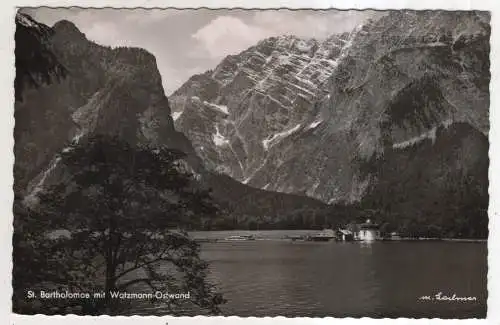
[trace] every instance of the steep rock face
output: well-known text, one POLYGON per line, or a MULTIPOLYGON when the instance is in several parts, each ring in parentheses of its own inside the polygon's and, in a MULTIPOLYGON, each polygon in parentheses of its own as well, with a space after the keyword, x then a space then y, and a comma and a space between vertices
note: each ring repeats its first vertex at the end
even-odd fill
POLYGON ((386 148, 384 156, 369 164, 377 176, 377 182, 372 184, 363 200, 364 206, 382 211, 387 221, 410 227, 412 223, 427 224, 439 229, 439 233, 446 233, 451 237, 487 237, 488 221, 487 211, 488 205, 488 152, 489 146, 487 137, 469 124, 461 122, 434 128, 424 136, 386 148))
POLYGON ((291 36, 276 37, 267 39, 237 56, 229 56, 213 71, 208 71, 204 74, 194 76, 170 97, 177 128, 186 134, 193 143, 197 153, 202 158, 209 168, 225 173, 241 181, 247 182, 260 170, 273 147, 283 138, 296 131, 296 126, 311 118, 317 113, 311 110, 315 98, 326 95, 326 83, 336 67, 341 50, 348 45, 350 34, 331 37, 322 43, 313 39, 304 40, 291 36))
POLYGON ((15 49, 16 63, 16 77, 15 82, 16 100, 22 100, 22 96, 26 86, 36 88, 44 84, 48 84, 55 80, 58 80, 66 75, 66 70, 58 61, 48 47, 47 42, 53 34, 52 30, 46 26, 35 21, 29 16, 19 13, 16 18, 16 27, 15 38, 17 45, 15 49))
POLYGON ((54 156, 73 141, 77 141, 90 134, 100 134, 115 135, 132 143, 162 144, 186 152, 191 166, 198 169, 200 163, 187 139, 174 129, 167 98, 165 96, 154 56, 142 49, 130 48, 121 48, 111 49, 91 42, 69 21, 60 21, 51 28, 36 22, 26 15, 19 14, 16 18, 17 25, 16 38, 17 48, 16 55, 17 79, 16 91, 19 95, 15 105, 16 131, 16 161, 15 166, 16 190, 21 193, 29 193, 35 191, 48 180, 48 176, 57 170, 58 159, 54 156), (61 78, 43 79, 34 85, 26 81, 25 75, 32 76, 37 72, 25 64, 22 57, 48 57, 47 63, 33 65, 38 68, 45 66, 50 75, 60 70, 65 72, 61 78), (25 48, 28 40, 33 48, 25 48), (31 25, 22 24, 28 18, 31 25))
POLYGON ((79 127, 80 132, 87 132, 115 134, 132 142, 146 142, 154 144, 160 143, 190 153, 191 149, 189 141, 180 133, 174 130, 169 104, 161 85, 161 77, 157 69, 155 57, 147 51, 137 48, 116 48, 112 49, 89 42, 85 37, 71 22, 61 21, 54 25, 55 35, 53 39, 54 51, 75 78, 74 88, 81 87, 77 90, 85 100, 80 106, 74 108, 72 115, 73 119, 79 127))
POLYGON ((327 202, 359 200, 377 179, 376 173, 368 174, 359 171, 361 165, 375 157, 383 156, 386 147, 417 138, 444 124, 466 122, 484 134, 488 133, 489 79, 489 18, 488 13, 427 11, 423 12, 394 11, 375 21, 370 21, 350 33, 331 37, 323 42, 286 37, 267 39, 236 56, 229 56, 214 70, 192 78, 170 97, 176 128, 185 133, 208 166, 252 186, 281 192, 306 194, 327 202))
MULTIPOLYGON (((434 128, 454 122, 466 122, 484 134, 488 133, 489 83, 489 34, 488 15, 472 12, 440 12, 392 12, 378 21, 368 24, 358 32, 348 53, 339 66, 332 81, 330 95, 323 105, 322 110, 328 117, 329 122, 321 131, 330 136, 342 131, 336 126, 345 124, 353 140, 346 145, 355 151, 354 162, 363 161, 374 156, 381 157, 387 145, 408 141, 429 132, 434 128)), ((359 185, 370 183, 372 175, 362 178, 358 174, 359 185)), ((357 169, 357 164, 351 165, 357 169)))
MULTIPOLYGON (((26 15, 18 14, 16 18, 15 49, 16 64, 15 91, 15 110, 14 115, 16 122, 14 130, 15 143, 14 148, 15 157, 14 174, 14 187, 16 192, 22 191, 30 180, 36 175, 51 158, 54 152, 62 148, 69 132, 71 127, 67 122, 70 118, 69 113, 64 107, 60 106, 48 97, 50 90, 59 87, 67 75, 67 71, 50 49, 50 40, 53 35, 53 30, 46 26, 38 23, 26 15), (51 106, 51 112, 46 111, 51 106)), ((65 97, 61 96, 58 101, 65 101, 65 97)))

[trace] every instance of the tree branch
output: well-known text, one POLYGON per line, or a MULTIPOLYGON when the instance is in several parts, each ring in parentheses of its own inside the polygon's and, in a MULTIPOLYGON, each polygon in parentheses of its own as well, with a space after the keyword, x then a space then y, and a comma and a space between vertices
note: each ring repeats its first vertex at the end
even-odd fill
POLYGON ((163 261, 173 261, 173 259, 166 257, 159 257, 157 258, 144 263, 130 268, 122 272, 115 277, 116 281, 117 280, 123 276, 135 270, 137 270, 154 263, 156 262, 163 261))
POLYGON ((156 289, 153 285, 151 280, 148 278, 141 278, 137 279, 134 279, 122 284, 119 286, 119 290, 121 290, 130 286, 134 284, 143 282, 147 284, 152 290, 156 290, 156 289))

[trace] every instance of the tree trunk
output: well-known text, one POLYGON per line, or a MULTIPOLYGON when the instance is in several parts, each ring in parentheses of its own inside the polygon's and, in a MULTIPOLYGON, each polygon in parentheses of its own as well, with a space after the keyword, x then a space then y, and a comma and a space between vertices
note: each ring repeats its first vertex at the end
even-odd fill
POLYGON ((111 292, 115 290, 116 286, 115 279, 115 273, 113 265, 112 250, 112 246, 110 242, 108 242, 108 246, 106 250, 106 267, 105 290, 105 308, 106 312, 110 313, 113 308, 113 300, 111 296, 111 292))
POLYGON ((109 232, 105 256, 106 262, 105 292, 105 307, 106 312, 111 314, 113 312, 114 302, 111 294, 116 288, 116 277, 115 279, 116 271, 116 267, 114 257, 114 252, 113 248, 115 231, 114 220, 112 216, 110 216, 109 223, 109 232))

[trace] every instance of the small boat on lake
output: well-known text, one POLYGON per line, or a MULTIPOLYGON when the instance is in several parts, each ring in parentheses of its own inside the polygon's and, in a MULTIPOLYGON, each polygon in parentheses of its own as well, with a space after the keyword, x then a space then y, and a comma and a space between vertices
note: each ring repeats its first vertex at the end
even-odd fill
POLYGON ((193 240, 196 242, 199 243, 214 243, 218 241, 216 238, 198 238, 193 240))
POLYGON ((224 238, 227 241, 244 241, 255 240, 255 237, 252 235, 235 235, 224 238))
POLYGON ((323 231, 319 233, 314 235, 310 235, 306 237, 306 240, 311 241, 329 241, 336 238, 336 236, 335 232, 331 229, 324 229, 323 231))
POLYGON ((284 236, 283 239, 287 239, 293 241, 302 241, 306 240, 306 236, 300 235, 286 235, 288 236, 284 236))

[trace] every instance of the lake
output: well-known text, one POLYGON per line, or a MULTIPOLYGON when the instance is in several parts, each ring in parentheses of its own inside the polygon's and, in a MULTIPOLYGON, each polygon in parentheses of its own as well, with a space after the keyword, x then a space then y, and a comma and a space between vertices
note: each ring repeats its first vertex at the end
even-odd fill
POLYGON ((326 317, 397 317, 486 318, 487 282, 487 243, 452 242, 400 241, 364 243, 356 242, 308 242, 283 240, 284 235, 300 235, 314 233, 309 231, 227 231, 223 232, 195 232, 190 235, 198 239, 224 238, 232 235, 255 234, 260 240, 250 241, 224 241, 202 244, 202 258, 210 263, 210 279, 229 302, 222 307, 224 316, 251 316, 326 317), (435 297, 441 291, 441 296, 472 297, 476 300, 466 301, 432 300, 418 299, 423 296, 435 297))

